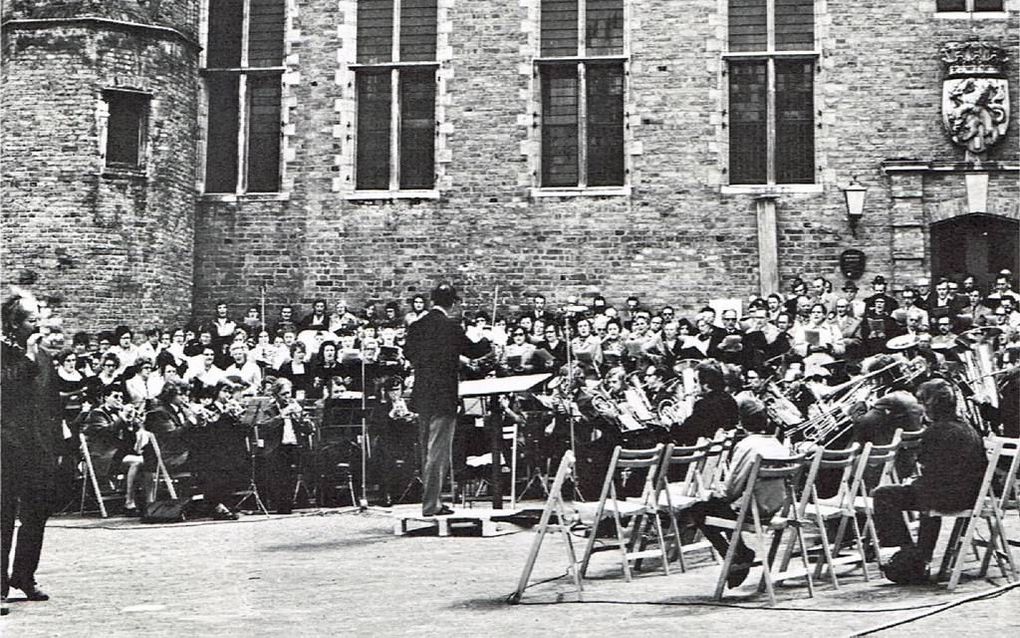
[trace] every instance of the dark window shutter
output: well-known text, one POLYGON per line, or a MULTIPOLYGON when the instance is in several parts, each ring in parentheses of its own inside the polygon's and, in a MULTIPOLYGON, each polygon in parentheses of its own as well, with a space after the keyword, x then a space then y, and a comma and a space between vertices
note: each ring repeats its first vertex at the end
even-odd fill
POLYGON ((142 151, 149 104, 149 96, 137 93, 118 91, 108 91, 105 96, 109 109, 106 148, 106 163, 127 166, 139 166, 142 151))
POLYGON ((213 74, 207 78, 208 94, 209 98, 205 186, 207 192, 226 192, 233 193, 236 189, 238 161, 238 79, 237 75, 213 74))
POLYGON ((390 180, 389 159, 390 144, 389 139, 391 116, 390 108, 391 90, 391 77, 389 69, 379 72, 359 71, 357 75, 357 142, 356 187, 360 189, 381 190, 388 189, 390 180))
POLYGON ((243 21, 243 0, 211 0, 209 8, 209 22, 207 48, 207 67, 214 68, 239 67, 241 58, 242 29, 243 21))
POLYGON ((775 0, 775 50, 812 50, 814 46, 814 0, 775 0))
POLYGON ((586 41, 587 55, 622 55, 624 39, 624 9, 622 0, 588 0, 586 7, 586 41))
POLYGON ((756 184, 765 183, 767 178, 766 156, 767 150, 767 77, 765 61, 731 62, 729 67, 730 143, 730 183, 735 184, 756 184))
POLYGON ((280 187, 279 176, 281 128, 280 114, 281 102, 281 78, 278 74, 250 76, 247 87, 249 107, 248 115, 247 192, 276 192, 280 187))
POLYGON ((373 63, 388 62, 392 60, 394 0, 357 0, 357 63, 373 63))
POLYGON ((623 64, 590 64, 587 68, 587 159, 588 165, 587 182, 588 186, 618 186, 624 184, 624 129, 623 125, 624 91, 623 64))
POLYGON ((541 55, 550 57, 571 56, 578 56, 578 0, 542 0, 541 5, 540 27, 541 55))
POLYGON ((426 69, 401 69, 399 79, 401 116, 400 127, 400 189, 431 189, 434 185, 435 110, 435 71, 431 68, 426 69))
POLYGON ((813 61, 801 60, 776 60, 776 179, 778 183, 814 183, 813 61))
POLYGON ((248 65, 253 67, 280 66, 283 62, 283 53, 285 18, 285 0, 250 0, 248 61, 248 65))
POLYGON ((572 64, 544 65, 541 70, 542 110, 542 186, 577 186, 579 182, 578 161, 578 88, 577 65, 572 64))
POLYGON ((767 5, 766 0, 729 0, 728 17, 729 47, 730 52, 755 51, 767 51, 767 5))
POLYGON ((437 21, 437 0, 401 0, 400 43, 400 55, 401 61, 429 61, 436 59, 437 21))

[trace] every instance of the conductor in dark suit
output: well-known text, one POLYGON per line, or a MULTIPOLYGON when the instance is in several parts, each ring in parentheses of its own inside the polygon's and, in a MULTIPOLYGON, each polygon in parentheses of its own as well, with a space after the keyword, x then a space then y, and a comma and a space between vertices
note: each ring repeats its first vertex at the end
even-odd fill
POLYGON ((453 511, 440 503, 442 479, 451 461, 451 446, 455 428, 458 400, 458 378, 459 356, 476 358, 489 353, 489 342, 482 338, 473 341, 451 317, 453 307, 460 301, 456 290, 448 283, 441 283, 431 292, 432 310, 408 327, 404 352, 414 369, 415 379, 412 396, 412 409, 419 414, 419 439, 422 456, 423 502, 423 516, 445 515, 453 511))

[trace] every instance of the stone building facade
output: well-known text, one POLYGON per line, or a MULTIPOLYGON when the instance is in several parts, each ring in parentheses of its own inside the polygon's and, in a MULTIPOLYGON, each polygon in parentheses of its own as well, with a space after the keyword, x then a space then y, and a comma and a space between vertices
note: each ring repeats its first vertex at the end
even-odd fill
POLYGON ((60 283, 79 319, 91 326, 138 313, 113 301, 142 299, 143 313, 208 315, 220 299, 240 310, 264 294, 270 314, 281 304, 345 298, 353 304, 407 298, 443 277, 461 286, 469 304, 516 306, 532 291, 543 291, 553 304, 599 292, 613 302, 635 293, 649 304, 672 303, 690 310, 710 298, 771 292, 795 277, 825 276, 841 284, 840 255, 850 248, 865 253, 862 287, 880 273, 897 289, 968 266, 986 279, 1001 266, 1017 270, 1020 241, 1016 62, 1019 57, 1020 0, 918 0, 893 4, 873 0, 310 0, 50 2, 86 15, 131 5, 129 20, 160 28, 120 27, 98 22, 31 24, 33 2, 14 2, 4 18, 4 269, 31 267, 60 283), (108 174, 101 169, 99 101, 123 76, 151 95, 145 176, 108 174), (999 81, 997 109, 960 94, 951 105, 1004 114, 1010 122, 983 123, 987 144, 977 151, 953 140, 943 121, 943 82, 950 78, 951 43, 969 43, 959 73, 999 81), (851 229, 844 195, 848 185, 866 188, 862 219, 851 229), (45 95, 67 95, 59 104, 46 102, 45 95), (48 112, 53 125, 32 127, 48 112))

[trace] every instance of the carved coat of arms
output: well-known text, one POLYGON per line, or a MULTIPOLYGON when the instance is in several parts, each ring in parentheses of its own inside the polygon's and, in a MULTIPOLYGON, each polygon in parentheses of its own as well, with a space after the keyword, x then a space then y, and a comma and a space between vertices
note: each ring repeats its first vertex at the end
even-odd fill
POLYGON ((942 60, 946 68, 946 75, 943 83, 942 106, 943 123, 953 142, 975 155, 983 155, 1006 134, 1009 122, 1009 98, 1005 67, 1008 57, 1004 48, 985 43, 973 41, 949 43, 942 48, 942 60))

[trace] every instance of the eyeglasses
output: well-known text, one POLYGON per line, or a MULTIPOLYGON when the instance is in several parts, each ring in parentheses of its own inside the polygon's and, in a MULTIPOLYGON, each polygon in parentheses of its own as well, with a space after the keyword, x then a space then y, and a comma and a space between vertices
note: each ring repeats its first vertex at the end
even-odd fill
POLYGON ((115 368, 118 366, 117 365, 113 363, 105 363, 101 365, 103 366, 101 367, 115 368))

